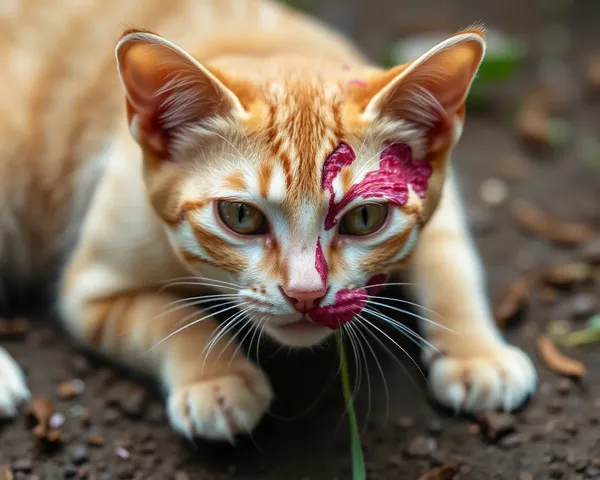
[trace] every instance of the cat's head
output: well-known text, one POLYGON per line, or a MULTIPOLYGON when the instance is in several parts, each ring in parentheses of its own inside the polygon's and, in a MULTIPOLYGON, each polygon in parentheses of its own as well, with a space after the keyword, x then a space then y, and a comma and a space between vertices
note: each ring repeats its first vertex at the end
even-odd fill
POLYGON ((201 64, 185 51, 155 34, 137 31, 127 32, 117 47, 119 70, 125 91, 130 131, 144 152, 144 176, 152 206, 164 223, 177 256, 198 276, 210 276, 235 302, 275 338, 288 345, 311 345, 321 341, 336 327, 354 318, 361 322, 360 313, 391 270, 403 266, 418 243, 420 233, 436 209, 447 172, 449 153, 461 135, 467 93, 485 51, 483 32, 475 28, 453 36, 413 62, 386 70, 284 57, 258 62, 234 57, 201 64))

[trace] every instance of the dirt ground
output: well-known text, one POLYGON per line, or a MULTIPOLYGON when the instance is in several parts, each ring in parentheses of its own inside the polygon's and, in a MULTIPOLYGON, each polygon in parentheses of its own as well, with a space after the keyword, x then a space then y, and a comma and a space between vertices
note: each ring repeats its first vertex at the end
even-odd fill
MULTIPOLYGON (((556 218, 585 223, 598 230, 600 223, 600 150, 596 143, 600 137, 600 94, 591 94, 585 64, 592 54, 600 55, 600 4, 596 2, 485 2, 469 1, 437 2, 421 0, 403 8, 390 0, 317 2, 315 13, 352 35, 374 59, 378 59, 394 37, 414 29, 449 27, 451 31, 479 20, 525 37, 533 52, 516 78, 494 92, 488 106, 469 112, 465 131, 454 157, 475 233, 487 270, 491 297, 496 300, 505 286, 524 272, 537 272, 557 263, 579 258, 594 243, 570 248, 556 246, 542 237, 523 233, 511 212, 516 199, 528 200, 556 218), (521 144, 513 119, 525 95, 543 78, 552 77, 544 63, 550 49, 548 38, 557 38, 560 62, 568 74, 558 91, 570 93, 563 110, 573 128, 570 141, 562 147, 532 149, 521 144), (481 188, 492 177, 507 187, 508 196, 493 207, 481 197, 481 188), (541 5, 556 4, 553 10, 541 5)), ((347 424, 337 372, 337 359, 334 347, 294 354, 272 348, 260 352, 260 362, 271 375, 278 395, 273 411, 251 438, 241 440, 235 447, 188 443, 169 429, 158 393, 107 363, 79 354, 50 321, 33 319, 30 332, 0 341, 25 369, 30 389, 55 403, 54 426, 63 433, 60 442, 41 448, 25 415, 0 427, 0 478, 13 478, 178 479, 344 480, 351 478, 347 424)), ((509 339, 532 354, 541 375, 537 396, 510 420, 514 426, 493 440, 475 419, 455 416, 436 407, 427 399, 425 381, 410 359, 400 354, 394 360, 377 348, 387 390, 373 361, 370 365, 371 386, 362 381, 357 403, 370 479, 414 479, 435 467, 452 461, 459 465, 458 473, 444 478, 471 480, 494 479, 600 479, 600 383, 592 381, 600 377, 600 343, 570 348, 564 352, 582 361, 589 371, 579 382, 560 377, 542 364, 534 351, 536 339, 555 320, 568 320, 574 328, 583 327, 584 319, 599 311, 600 273, 596 267, 595 279, 565 290, 532 287, 525 313, 506 330, 509 339)), ((394 335, 410 356, 418 359, 418 353, 409 341, 394 335)))

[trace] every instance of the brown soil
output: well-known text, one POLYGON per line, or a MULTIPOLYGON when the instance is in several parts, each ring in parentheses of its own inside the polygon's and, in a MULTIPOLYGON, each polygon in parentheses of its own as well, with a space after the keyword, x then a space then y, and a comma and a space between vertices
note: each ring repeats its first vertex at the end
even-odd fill
MULTIPOLYGON (((298 353, 261 351, 260 362, 271 373, 278 396, 273 412, 251 438, 240 440, 236 447, 202 444, 191 445, 169 429, 160 398, 151 387, 125 378, 127 374, 100 360, 80 357, 56 327, 45 321, 35 321, 27 335, 16 333, 1 342, 25 369, 31 391, 54 402, 56 411, 42 440, 35 438, 31 421, 24 416, 0 426, 0 467, 0 478, 20 478, 255 479, 351 479, 347 421, 345 417, 334 348, 298 353)), ((574 126, 573 143, 565 148, 528 150, 520 144, 511 117, 524 93, 529 89, 541 53, 537 49, 518 78, 503 86, 489 106, 470 113, 463 139, 454 156, 476 237, 486 265, 492 298, 498 298, 508 283, 526 271, 541 269, 575 257, 586 247, 560 247, 545 239, 522 233, 510 210, 512 199, 525 199, 558 218, 598 225, 600 211, 600 152, 591 155, 583 146, 600 136, 600 102, 585 91, 585 60, 593 51, 600 11, 596 2, 563 2, 565 11, 542 11, 541 2, 503 2, 484 8, 478 2, 454 1, 440 10, 432 7, 441 3, 422 0, 398 14, 397 2, 382 0, 366 2, 321 1, 316 13, 352 34, 376 58, 388 40, 415 23, 421 28, 433 24, 456 29, 480 18, 514 32, 524 31, 533 47, 543 26, 560 21, 570 35, 568 62, 576 97, 570 100, 568 115, 574 126), (480 200, 480 184, 490 176, 505 181, 510 191, 507 201, 493 208, 480 200)), ((508 324, 507 337, 533 355, 541 377, 535 398, 512 418, 488 418, 491 428, 471 418, 457 417, 432 405, 426 394, 425 381, 411 360, 396 350, 402 366, 377 347, 387 391, 372 357, 369 361, 370 386, 363 380, 357 401, 370 479, 414 479, 435 467, 452 461, 459 465, 458 473, 449 478, 468 480, 494 479, 600 478, 600 382, 600 343, 564 350, 584 363, 588 374, 578 382, 562 378, 545 368, 535 355, 536 339, 552 320, 569 320, 577 329, 597 309, 600 279, 596 268, 593 281, 557 290, 534 283, 524 315, 508 324)), ((392 334, 412 358, 419 356, 410 342, 392 334)))

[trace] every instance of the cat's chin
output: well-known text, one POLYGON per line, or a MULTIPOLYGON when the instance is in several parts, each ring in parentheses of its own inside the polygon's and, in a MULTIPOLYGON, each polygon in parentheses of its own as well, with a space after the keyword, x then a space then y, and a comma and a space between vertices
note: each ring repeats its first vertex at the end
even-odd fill
POLYGON ((334 332, 329 328, 305 319, 290 319, 284 322, 268 322, 264 330, 275 340, 284 345, 297 348, 310 347, 318 344, 322 342, 334 332))

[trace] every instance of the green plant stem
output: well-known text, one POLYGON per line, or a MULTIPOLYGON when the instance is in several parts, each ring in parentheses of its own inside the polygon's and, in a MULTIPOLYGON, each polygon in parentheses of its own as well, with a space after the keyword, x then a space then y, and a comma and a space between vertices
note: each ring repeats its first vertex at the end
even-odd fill
POLYGON ((351 448, 353 480, 366 480, 366 473, 364 460, 360 438, 358 425, 354 408, 351 388, 351 384, 346 355, 341 334, 341 330, 337 330, 336 335, 336 340, 340 358, 341 376, 343 395, 346 406, 350 424, 351 448))

